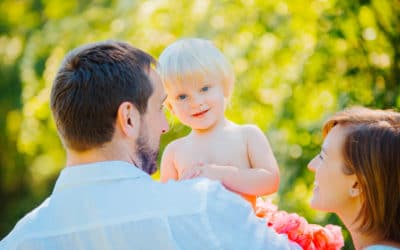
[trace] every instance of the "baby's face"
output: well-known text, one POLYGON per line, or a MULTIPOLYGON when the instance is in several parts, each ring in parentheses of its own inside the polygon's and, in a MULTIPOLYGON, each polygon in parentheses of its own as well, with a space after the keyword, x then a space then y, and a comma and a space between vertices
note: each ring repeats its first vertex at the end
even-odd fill
POLYGON ((168 107, 177 118, 184 124, 195 130, 207 130, 213 127, 223 120, 224 116, 224 93, 221 84, 209 83, 190 83, 186 84, 177 84, 166 88, 168 107))

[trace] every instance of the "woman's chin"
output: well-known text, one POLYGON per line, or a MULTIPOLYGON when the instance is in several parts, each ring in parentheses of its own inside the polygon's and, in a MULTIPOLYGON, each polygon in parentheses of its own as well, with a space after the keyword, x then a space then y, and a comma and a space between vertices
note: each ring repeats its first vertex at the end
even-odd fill
POLYGON ((313 197, 310 202, 310 206, 312 209, 321 211, 326 212, 334 212, 330 208, 325 205, 327 204, 323 204, 319 201, 313 197))
POLYGON ((310 201, 310 207, 314 209, 317 209, 317 207, 316 203, 314 199, 314 197, 312 197, 312 199, 310 201))
POLYGON ((311 198, 310 203, 310 207, 316 210, 323 210, 321 204, 319 204, 319 202, 317 198, 316 196, 315 198, 315 195, 311 198))

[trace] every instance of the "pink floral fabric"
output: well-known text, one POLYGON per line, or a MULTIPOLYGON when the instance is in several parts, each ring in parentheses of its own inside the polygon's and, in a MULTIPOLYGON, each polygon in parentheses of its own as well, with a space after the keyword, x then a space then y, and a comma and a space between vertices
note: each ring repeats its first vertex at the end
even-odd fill
POLYGON ((343 235, 341 231, 341 227, 334 225, 328 225, 324 227, 314 224, 310 224, 302 217, 295 213, 288 213, 284 211, 279 211, 276 206, 269 201, 265 201, 259 198, 256 203, 256 212, 257 216, 265 218, 267 222, 267 226, 273 228, 278 233, 287 235, 289 239, 297 243, 305 250, 340 250, 344 245, 343 235))

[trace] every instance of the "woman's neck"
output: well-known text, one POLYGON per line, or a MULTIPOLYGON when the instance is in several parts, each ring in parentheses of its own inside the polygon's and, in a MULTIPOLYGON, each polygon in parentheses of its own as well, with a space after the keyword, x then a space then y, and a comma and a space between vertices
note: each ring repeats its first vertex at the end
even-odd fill
POLYGON ((376 235, 374 235, 370 233, 366 233, 360 232, 359 228, 360 224, 359 222, 354 222, 355 217, 349 218, 343 218, 343 216, 339 216, 343 222, 350 233, 353 243, 354 246, 356 250, 362 250, 367 247, 370 246, 375 245, 382 244, 386 245, 382 238, 376 235))
POLYGON ((354 246, 356 250, 361 250, 369 246, 378 244, 382 243, 380 241, 376 239, 372 239, 372 236, 370 235, 366 235, 353 230, 349 230, 353 241, 354 246))
POLYGON ((362 250, 370 246, 377 245, 382 245, 389 246, 397 248, 400 248, 400 243, 393 242, 389 241, 374 239, 376 240, 371 239, 371 236, 368 236, 364 234, 359 235, 355 235, 354 238, 352 233, 352 235, 353 241, 355 249, 358 250, 362 250))

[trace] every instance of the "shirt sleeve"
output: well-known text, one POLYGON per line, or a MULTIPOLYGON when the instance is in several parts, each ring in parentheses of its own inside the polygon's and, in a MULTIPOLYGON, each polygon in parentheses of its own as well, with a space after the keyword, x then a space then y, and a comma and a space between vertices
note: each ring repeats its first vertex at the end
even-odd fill
POLYGON ((265 220, 256 217, 249 203, 239 196, 225 189, 222 185, 218 184, 213 190, 208 193, 206 212, 211 231, 215 236, 216 240, 220 246, 220 249, 257 249, 286 250, 302 249, 299 245, 291 241, 284 235, 277 234, 274 230, 267 227, 265 220))

